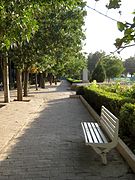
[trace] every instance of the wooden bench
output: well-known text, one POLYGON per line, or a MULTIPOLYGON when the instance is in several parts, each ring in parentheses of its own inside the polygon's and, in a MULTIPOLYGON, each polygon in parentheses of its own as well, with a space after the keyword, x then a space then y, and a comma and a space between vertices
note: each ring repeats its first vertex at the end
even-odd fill
POLYGON ((106 165, 107 164, 107 160, 106 155, 112 148, 116 147, 116 146, 118 142, 118 137, 119 121, 112 113, 103 106, 102 106, 101 110, 101 114, 100 118, 99 123, 93 122, 81 122, 85 138, 85 141, 86 145, 90 145, 96 152, 96 153, 100 155, 102 159, 102 163, 106 165))

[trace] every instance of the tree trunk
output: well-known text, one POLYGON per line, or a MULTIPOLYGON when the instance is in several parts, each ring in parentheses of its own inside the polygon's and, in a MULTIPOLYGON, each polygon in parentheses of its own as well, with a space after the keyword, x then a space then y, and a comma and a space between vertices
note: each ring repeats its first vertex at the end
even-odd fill
POLYGON ((40 75, 40 86, 41 88, 45 88, 45 84, 44 75, 42 72, 40 75))
POLYGON ((38 89, 38 83, 37 74, 36 72, 35 77, 36 89, 37 91, 38 89))
MULTIPOLYGON (((4 92, 4 102, 9 103, 10 102, 10 98, 9 85, 9 78, 8 63, 8 57, 6 57, 7 58, 3 60, 3 78, 4 92)), ((5 55, 7 56, 7 54, 5 55)))
POLYGON ((57 85, 57 78, 55 78, 54 83, 55 81, 55 85, 57 85))
POLYGON ((17 99, 18 101, 22 101, 23 100, 22 89, 22 74, 21 70, 17 69, 16 75, 17 77, 17 99))
POLYGON ((27 68, 26 67, 24 74, 24 97, 27 97, 28 95, 28 85, 29 73, 27 68))
POLYGON ((51 86, 53 82, 53 76, 51 72, 49 75, 49 82, 51 86))

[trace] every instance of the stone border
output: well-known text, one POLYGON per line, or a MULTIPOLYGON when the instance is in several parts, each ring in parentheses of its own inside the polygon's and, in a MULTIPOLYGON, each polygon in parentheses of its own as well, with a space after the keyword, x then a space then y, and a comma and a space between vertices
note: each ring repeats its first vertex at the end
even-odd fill
MULTIPOLYGON (((122 140, 122 139, 119 138, 117 147, 116 147, 119 152, 126 161, 134 173, 135 173, 135 155, 133 153, 128 147, 122 140)), ((84 105, 88 111, 97 122, 100 120, 100 117, 94 110, 81 95, 70 95, 71 98, 79 98, 84 105)))

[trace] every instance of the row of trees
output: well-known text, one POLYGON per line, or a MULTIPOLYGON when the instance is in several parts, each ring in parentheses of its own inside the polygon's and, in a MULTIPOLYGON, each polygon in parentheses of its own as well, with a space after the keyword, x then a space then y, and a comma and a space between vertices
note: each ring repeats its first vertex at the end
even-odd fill
POLYGON ((78 75, 85 65, 85 57, 80 53, 82 46, 82 41, 85 37, 82 27, 84 24, 84 18, 86 15, 85 7, 86 3, 81 0, 70 0, 66 1, 62 0, 57 1, 51 0, 36 0, 38 1, 30 0, 12 0, 8 1, 4 0, 0 4, 0 22, 1 26, 0 37, 0 59, 2 66, 3 71, 4 93, 4 98, 5 102, 10 102, 9 85, 8 64, 9 60, 13 62, 16 68, 16 72, 17 78, 16 77, 17 87, 17 100, 22 100, 23 97, 22 92, 22 71, 24 74, 24 95, 27 95, 28 79, 28 74, 30 69, 34 69, 34 73, 42 72, 51 73, 57 78, 64 74, 72 74, 78 75))
POLYGON ((110 80, 110 79, 115 77, 119 77, 124 70, 124 68, 123 63, 121 59, 113 55, 106 55, 105 52, 98 52, 98 51, 93 54, 91 52, 88 57, 88 69, 90 73, 90 80, 97 80, 97 82, 103 82, 105 79, 110 80))
POLYGON ((132 76, 134 73, 135 75, 135 55, 134 57, 130 57, 124 60, 122 60, 119 58, 115 56, 110 55, 106 55, 105 52, 101 51, 103 52, 96 51, 98 52, 92 53, 91 52, 88 56, 88 68, 91 75, 92 73, 99 62, 103 64, 105 69, 106 69, 107 75, 106 73, 106 77, 109 79, 110 78, 117 77, 121 75, 122 72, 123 74, 123 75, 127 76, 127 74, 130 74, 132 76))
MULTIPOLYGON (((84 25, 84 17, 86 14, 85 7, 86 3, 82 0, 70 0, 66 1, 62 0, 36 0, 38 1, 30 0, 29 1, 23 0, 4 0, 0 2, 0 23, 1 27, 0 36, 0 59, 2 66, 4 76, 3 80, 4 84, 4 96, 5 102, 10 102, 9 87, 8 64, 9 60, 13 62, 16 68, 17 80, 17 99, 22 101, 22 72, 24 72, 24 82, 25 95, 27 95, 27 87, 28 73, 31 68, 35 68, 35 73, 40 72, 48 72, 52 73, 57 77, 63 74, 63 73, 73 75, 73 71, 78 77, 79 72, 85 65, 85 60, 84 56, 80 53, 81 49, 81 42, 85 37, 82 28, 83 23, 84 25)), ((118 22, 118 27, 120 31, 124 32, 124 36, 120 39, 116 40, 115 46, 119 49, 125 47, 126 45, 135 40, 135 35, 134 31, 135 25, 134 17, 133 20, 133 24, 118 22)), ((107 6, 109 8, 119 8, 121 0, 110 0, 107 6)))

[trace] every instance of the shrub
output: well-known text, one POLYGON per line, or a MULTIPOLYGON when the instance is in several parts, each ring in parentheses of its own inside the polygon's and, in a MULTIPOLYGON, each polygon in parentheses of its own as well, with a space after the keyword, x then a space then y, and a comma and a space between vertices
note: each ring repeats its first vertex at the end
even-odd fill
POLYGON ((120 126, 120 136, 130 148, 135 154, 135 145, 134 141, 135 137, 135 104, 127 103, 125 103, 125 106, 124 104, 120 111, 120 124, 119 122, 120 126))
POLYGON ((87 101, 96 111, 100 116, 101 106, 103 105, 109 109, 112 113, 118 117, 119 117, 119 113, 122 106, 127 102, 131 102, 134 101, 130 98, 129 98, 119 95, 118 94, 106 91, 98 86, 99 87, 90 86, 88 87, 81 87, 77 93, 78 95, 81 91, 81 93, 87 101))
POLYGON ((78 80, 70 78, 66 78, 68 79, 66 80, 72 84, 73 83, 81 83, 82 81, 83 80, 78 80))
POLYGON ((78 86, 76 89, 76 94, 78 95, 82 95, 83 97, 84 93, 84 86, 78 86))
POLYGON ((106 74, 105 76, 105 71, 103 65, 99 62, 95 68, 92 74, 92 81, 95 80, 98 82, 103 82, 105 80, 106 74))
MULTIPOLYGON (((135 137, 135 104, 133 104, 135 101, 135 100, 133 97, 133 92, 135 92, 135 88, 128 90, 127 94, 126 91, 122 91, 125 93, 119 93, 109 92, 109 88, 108 87, 102 88, 102 86, 94 83, 92 83, 91 86, 86 87, 82 87, 84 86, 78 88, 77 94, 81 94, 86 100, 100 116, 101 106, 103 105, 112 112, 115 116, 119 118, 120 122, 120 136, 131 149, 135 154, 135 145, 134 141, 135 137), (120 94, 125 94, 127 95, 124 96, 123 96, 120 94), (128 93, 130 97, 127 97, 127 96, 128 93)), ((113 88, 112 88, 113 90, 115 89, 113 88)), ((117 91, 119 88, 118 86, 118 88, 117 91)))
POLYGON ((134 137, 135 139, 135 104, 127 103, 125 103, 121 109, 120 112, 120 123, 121 131, 121 135, 125 135, 134 137))

